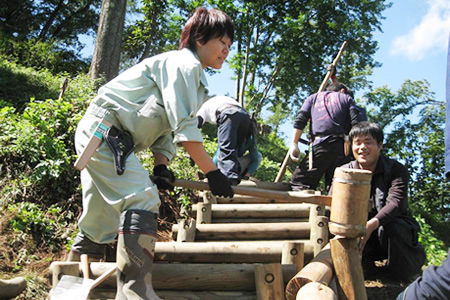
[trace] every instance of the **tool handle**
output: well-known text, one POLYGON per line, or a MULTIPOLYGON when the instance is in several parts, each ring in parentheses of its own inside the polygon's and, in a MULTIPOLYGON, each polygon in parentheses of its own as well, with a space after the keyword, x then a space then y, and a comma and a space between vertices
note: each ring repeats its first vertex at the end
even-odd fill
POLYGON ((86 254, 81 254, 80 258, 81 264, 81 269, 83 274, 83 278, 85 279, 89 279, 89 262, 88 255, 86 254))
POLYGON ((91 287, 90 290, 94 289, 96 287, 108 278, 117 270, 117 265, 115 266, 106 272, 104 273, 100 276, 93 282, 91 287))

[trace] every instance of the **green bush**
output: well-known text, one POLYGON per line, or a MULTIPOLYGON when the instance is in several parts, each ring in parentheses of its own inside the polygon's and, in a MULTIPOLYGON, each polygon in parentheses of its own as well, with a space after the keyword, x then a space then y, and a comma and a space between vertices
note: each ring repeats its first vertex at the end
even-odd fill
POLYGON ((443 261, 447 256, 447 250, 443 241, 438 239, 436 234, 430 225, 426 223, 425 219, 419 214, 416 218, 421 228, 421 232, 419 234, 419 242, 424 246, 427 260, 426 265, 441 265, 443 261))

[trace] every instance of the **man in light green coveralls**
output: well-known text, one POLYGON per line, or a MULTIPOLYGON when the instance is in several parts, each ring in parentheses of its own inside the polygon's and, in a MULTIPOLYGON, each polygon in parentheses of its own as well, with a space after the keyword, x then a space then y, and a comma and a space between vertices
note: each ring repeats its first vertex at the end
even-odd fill
MULTIPOLYGON (((229 181, 217 168, 202 145, 203 139, 197 125, 196 113, 207 97, 207 84, 204 69, 208 67, 220 69, 229 52, 234 36, 234 28, 231 20, 223 11, 198 8, 188 20, 182 32, 179 50, 168 52, 148 58, 127 70, 100 88, 97 96, 93 99, 78 126, 75 137, 76 150, 80 156, 102 119, 110 121, 119 137, 127 134, 132 137, 135 152, 150 148, 154 155, 154 175, 174 179, 172 172, 167 169, 167 164, 175 154, 177 145, 183 146, 197 165, 206 174, 212 194, 231 198, 234 194, 229 181)), ((91 158, 86 168, 81 171, 81 182, 83 190, 83 213, 79 221, 80 232, 77 236, 72 247, 69 260, 78 260, 80 254, 86 253, 93 258, 100 258, 111 243, 118 237, 117 252, 117 299, 159 299, 152 287, 152 269, 160 201, 157 188, 152 182, 133 151, 125 159, 125 168, 121 176, 113 156, 113 147, 108 143, 103 142, 91 158)))

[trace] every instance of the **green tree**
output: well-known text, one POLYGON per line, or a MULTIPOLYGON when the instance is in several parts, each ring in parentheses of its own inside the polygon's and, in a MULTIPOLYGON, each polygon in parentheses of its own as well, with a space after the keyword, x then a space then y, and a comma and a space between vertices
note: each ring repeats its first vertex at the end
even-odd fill
POLYGON ((113 1, 111 0, 103 0, 96 40, 95 48, 89 72, 91 78, 95 80, 96 79, 104 78, 105 81, 109 81, 117 75, 119 71, 120 56, 122 40, 122 35, 124 27, 126 8, 126 0, 113 1))

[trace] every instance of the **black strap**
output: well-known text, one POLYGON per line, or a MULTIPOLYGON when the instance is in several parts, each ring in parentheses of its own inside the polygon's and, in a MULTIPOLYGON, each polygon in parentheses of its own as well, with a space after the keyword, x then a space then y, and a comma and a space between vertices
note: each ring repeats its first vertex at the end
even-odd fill
POLYGON ((133 152, 135 147, 134 144, 133 139, 131 135, 128 131, 123 131, 114 126, 113 126, 106 132, 105 139, 112 153, 114 158, 115 168, 118 175, 122 175, 125 170, 125 162, 128 156, 133 152))

